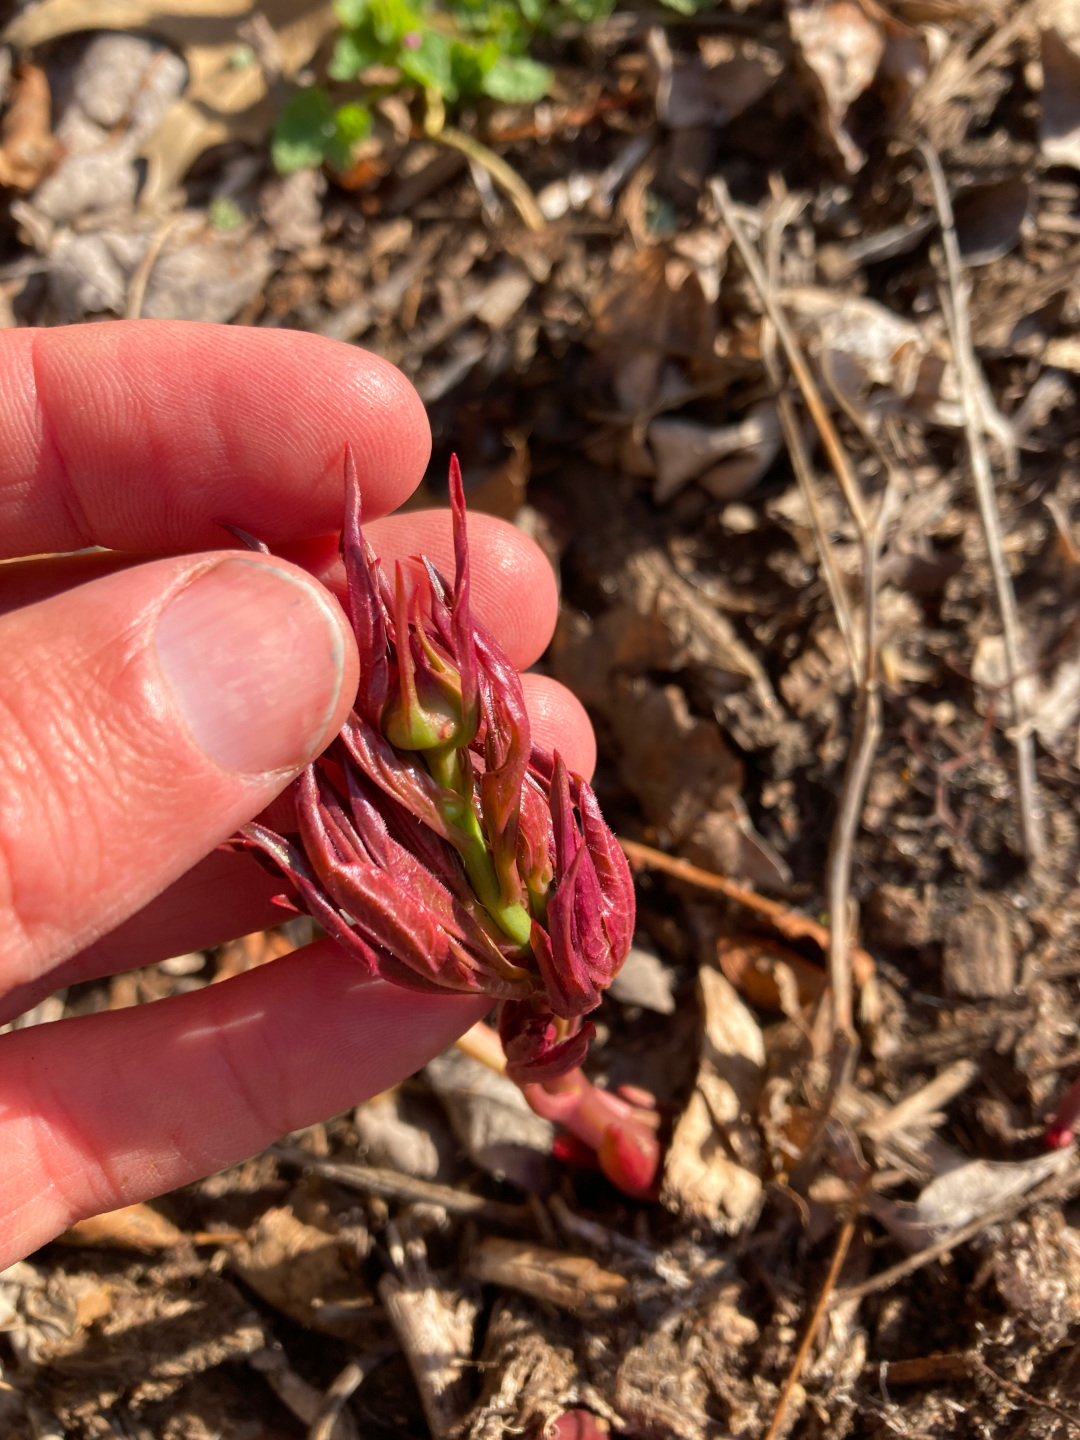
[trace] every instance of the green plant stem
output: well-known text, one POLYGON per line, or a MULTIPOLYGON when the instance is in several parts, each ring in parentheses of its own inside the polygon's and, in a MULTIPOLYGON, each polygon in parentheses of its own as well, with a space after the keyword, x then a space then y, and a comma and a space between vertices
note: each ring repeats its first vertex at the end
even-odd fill
POLYGON ((444 803, 444 818, 459 837, 456 844, 471 885, 478 899, 500 930, 518 945, 526 949, 530 945, 532 921, 526 908, 518 902, 504 903, 492 857, 473 805, 458 749, 449 747, 423 752, 434 779, 457 798, 444 803))

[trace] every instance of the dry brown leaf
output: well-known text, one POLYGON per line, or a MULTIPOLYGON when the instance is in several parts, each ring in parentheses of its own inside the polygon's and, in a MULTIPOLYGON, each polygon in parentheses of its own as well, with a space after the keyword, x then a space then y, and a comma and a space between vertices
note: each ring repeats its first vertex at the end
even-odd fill
POLYGON ((813 1004, 819 998, 825 983, 825 971, 800 954, 773 941, 744 937, 722 937, 717 943, 717 960, 728 980, 754 1004, 763 1008, 787 1012, 790 1007, 783 992, 788 983, 778 975, 779 966, 787 971, 793 982, 797 1007, 813 1004))
POLYGON ((17 71, 14 92, 0 126, 0 185, 25 192, 32 191, 57 158, 59 146, 51 130, 51 97, 48 80, 43 69, 25 62, 17 71))
POLYGON ((97 1248, 134 1250, 147 1253, 172 1248, 185 1240, 184 1233, 163 1215, 145 1203, 138 1203, 79 1221, 57 1239, 59 1243, 97 1248))
POLYGON ((127 30, 154 29, 156 22, 168 17, 200 18, 214 20, 247 14, 253 9, 253 0, 44 0, 40 4, 29 7, 9 24, 3 33, 4 42, 24 51, 67 34, 90 30, 111 29, 127 30))
POLYGON ((1019 1197, 1072 1162, 1071 1150, 1045 1153, 1021 1162, 970 1161, 956 1165, 927 1184, 914 1203, 891 1202, 870 1192, 868 1202, 874 1214, 907 1249, 916 1251, 936 1242, 982 1216, 998 1209, 1012 1197, 1019 1197))
POLYGON ((662 1195, 663 1203, 681 1216, 709 1224, 717 1230, 735 1234, 753 1221, 762 1197, 760 1138, 750 1118, 755 1112, 765 1058, 764 1041, 757 1021, 721 971, 705 965, 699 975, 699 991, 704 1023, 701 1058, 695 1090, 677 1124, 666 1159, 662 1195))
POLYGON ((446 1111, 456 1139, 474 1163, 500 1179, 509 1179, 527 1192, 542 1193, 556 1178, 550 1154, 555 1128, 547 1121, 532 1112, 517 1085, 453 1046, 426 1066, 425 1076, 446 1111))
POLYGON ((637 1006, 665 1015, 673 1014, 676 1007, 673 991, 674 981, 673 973, 661 960, 654 950, 646 944, 634 944, 607 992, 621 1004, 637 1006))
POLYGON ((580 1314, 611 1314, 629 1298, 629 1284, 623 1276, 604 1270, 591 1258, 569 1254, 513 1240, 490 1236, 485 1238, 470 1256, 469 1269, 472 1276, 481 1283, 503 1285, 580 1314))
POLYGON ((654 420, 648 428, 647 437, 656 458, 656 480, 652 496, 658 505, 667 502, 690 481, 699 478, 716 498, 735 499, 749 491, 780 452, 781 436, 775 404, 767 400, 752 406, 743 419, 733 424, 714 426, 686 418, 665 416, 654 420), (718 461, 737 455, 743 462, 737 475, 717 465, 718 461))
POLYGON ((844 121, 850 106, 872 83, 885 50, 886 38, 882 29, 855 0, 789 0, 788 13, 790 29, 814 82, 826 130, 837 147, 849 172, 854 173, 862 168, 866 157, 845 129, 844 121))
MULTIPOLYGON (((347 1340, 357 1338, 357 1325, 364 1322, 364 1308, 372 1302, 358 1274, 346 1262, 343 1243, 336 1235, 300 1220, 291 1208, 281 1207, 266 1210, 251 1231, 248 1239, 231 1249, 230 1264, 239 1276, 267 1302, 301 1324, 347 1340), (355 1316, 347 1313, 346 1301, 354 1302, 355 1316)), ((370 1336, 370 1326, 359 1333, 370 1336)))
POLYGON ((1045 18, 1053 22, 1040 34, 1040 56, 1043 75, 1042 104, 1040 126, 1040 149, 1043 162, 1048 165, 1067 165, 1080 170, 1080 27, 1077 23, 1078 7, 1060 4, 1046 7, 1045 18))
POLYGON ((962 424, 955 369, 941 343, 917 324, 867 297, 840 294, 824 287, 802 286, 783 289, 779 295, 793 326, 826 371, 826 378, 843 390, 851 402, 862 408, 874 386, 884 387, 881 403, 895 409, 899 403, 942 425, 962 424))
POLYGON ((758 43, 742 41, 730 36, 703 36, 699 42, 700 59, 672 52, 665 30, 656 25, 648 34, 651 77, 658 117, 670 130, 724 125, 755 103, 774 83, 784 68, 779 53, 758 43))
POLYGON ((237 51, 245 44, 240 25, 257 10, 273 37, 276 64, 287 80, 309 63, 322 41, 337 25, 331 4, 308 1, 301 8, 295 0, 264 0, 257 8, 253 0, 152 0, 46 0, 11 23, 3 35, 10 44, 26 49, 67 34, 88 29, 146 30, 181 49, 189 71, 188 88, 141 147, 140 156, 148 162, 148 174, 139 203, 154 210, 169 196, 197 157, 209 147, 232 140, 256 145, 264 141, 274 121, 278 106, 269 96, 267 75, 260 63, 236 65, 237 51))

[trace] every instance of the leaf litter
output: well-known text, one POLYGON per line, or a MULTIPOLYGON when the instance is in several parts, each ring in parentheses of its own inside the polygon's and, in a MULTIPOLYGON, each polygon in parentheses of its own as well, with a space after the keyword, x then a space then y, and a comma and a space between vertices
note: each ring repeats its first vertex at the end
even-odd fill
MULTIPOLYGON (((0 1276, 0 1421, 5 1437, 148 1437, 561 1436, 1059 1436, 1079 1431, 1080 1166, 1043 1139, 1078 1068, 1080 452, 1075 413, 1080 357, 1080 14, 1070 0, 997 6, 807 0, 592 15, 541 40, 551 89, 537 105, 482 98, 455 117, 456 145, 428 133, 422 93, 385 86, 350 168, 273 170, 272 127, 297 84, 330 84, 331 8, 233 0, 31 0, 16 7, 0 46, 1 323, 19 325, 158 315, 310 330, 376 350, 404 368, 430 406, 436 453, 418 503, 442 504, 446 457, 460 452, 473 504, 509 518, 539 542, 559 575, 563 615, 542 668, 580 694, 601 739, 597 790, 633 861, 640 900, 635 951, 600 1015, 589 1078, 653 1110, 667 1157, 651 1200, 623 1196, 506 1082, 483 1039, 449 1052, 396 1090, 164 1200, 93 1219, 0 1276)), ((223 980, 307 942, 308 921, 50 997, 17 1025, 154 1000, 223 980)))

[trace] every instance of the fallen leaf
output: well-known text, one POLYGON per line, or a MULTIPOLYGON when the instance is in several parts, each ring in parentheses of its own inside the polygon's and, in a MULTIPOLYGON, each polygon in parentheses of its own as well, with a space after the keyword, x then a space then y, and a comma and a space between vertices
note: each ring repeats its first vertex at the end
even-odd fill
POLYGON ((652 496, 657 504, 663 504, 677 494, 689 481, 705 477, 702 482, 716 498, 735 499, 747 493, 773 462, 780 450, 781 434, 775 405, 767 400, 752 406, 742 421, 718 427, 679 417, 659 417, 648 426, 647 437, 656 459, 656 480, 652 496), (738 455, 744 462, 736 471, 717 466, 717 461, 738 455))
POLYGON ((591 1258, 569 1254, 513 1240, 490 1236, 484 1238, 469 1257, 469 1272, 479 1283, 504 1285, 578 1314, 610 1314, 621 1306, 629 1296, 629 1286, 625 1277, 603 1269, 591 1258))
POLYGON ((788 17, 791 32, 814 83, 826 130, 837 147, 850 174, 862 169, 866 157, 846 130, 844 123, 849 107, 872 84, 885 51, 886 39, 882 29, 855 0, 789 0, 788 17))
POLYGON ((346 1260, 344 1241, 334 1234, 302 1221, 290 1207, 275 1207, 264 1211, 245 1240, 230 1249, 230 1266, 265 1301, 304 1326, 344 1339, 370 1338, 370 1325, 365 1325, 364 1309, 373 1303, 360 1276, 346 1260), (359 1301, 350 1315, 339 1301, 359 1301))
MULTIPOLYGON (((157 210, 172 193, 193 162, 208 148, 231 140, 260 145, 271 129, 279 106, 270 96, 266 73, 259 61, 238 65, 235 57, 247 47, 240 28, 256 10, 255 0, 93 0, 45 0, 8 25, 3 39, 24 50, 68 34, 87 29, 144 30, 167 41, 182 52, 189 76, 187 89, 141 146, 139 154, 149 168, 139 201, 145 210, 157 210)), ((331 3, 309 3, 297 14, 297 0, 264 0, 257 9, 273 39, 275 61, 285 79, 292 79, 314 56, 320 44, 338 24, 331 3)))
POLYGON ((1033 1187, 1072 1162, 1072 1150, 1067 1148, 1018 1162, 971 1161, 957 1165, 927 1184, 913 1204, 889 1201, 870 1193, 868 1202, 874 1214, 907 1249, 918 1251, 1000 1207, 1013 1198, 1018 1199, 1033 1187))
POLYGON ((783 63, 778 53, 768 47, 727 36, 703 36, 699 41, 699 58, 671 51, 666 31, 657 25, 650 30, 647 40, 653 89, 658 119, 671 130, 724 125, 747 109, 766 93, 783 71, 783 63))
POLYGON ((962 422, 955 368, 943 347, 919 325, 869 298, 842 294, 824 287, 802 286, 783 289, 779 295, 793 325, 831 381, 842 389, 852 403, 865 408, 873 386, 883 387, 883 393, 873 398, 883 409, 910 409, 940 424, 959 426, 962 422))
POLYGON ((652 949, 634 944, 609 988, 609 994, 622 1004, 639 1006, 660 1014, 672 1014, 675 1010, 672 972, 652 949))
POLYGON ((0 125, 0 185, 25 192, 33 190, 58 156, 59 146, 51 130, 51 98, 48 80, 43 69, 25 62, 16 71, 14 92, 0 125))
POLYGON ((58 1243, 98 1248, 134 1250, 148 1253, 171 1248, 185 1241, 184 1233, 163 1215, 145 1203, 138 1203, 82 1220, 58 1237, 58 1243))
POLYGON ((360 1151, 366 1164, 388 1168, 422 1179, 448 1180, 449 1163, 455 1148, 445 1120, 430 1097, 412 1094, 398 1087, 359 1106, 353 1114, 360 1151))
POLYGON ((820 997, 825 984, 825 971, 800 954, 771 941, 742 937, 722 937, 717 943, 717 960, 728 980, 756 1006, 788 1013, 793 997, 797 1009, 812 1004, 820 997))
POLYGON ((1080 37, 1065 34, 1052 25, 1040 33, 1040 53, 1043 75, 1042 107, 1039 133, 1041 158, 1045 165, 1066 165, 1080 170, 1080 37))
POLYGON ((511 1081, 453 1047, 429 1063, 424 1073, 448 1115, 455 1136, 473 1163, 500 1179, 509 1179, 529 1193, 543 1193, 555 1184, 556 1172, 551 1156, 554 1126, 531 1111, 519 1088, 511 1081))
POLYGON ((700 1063, 694 1092, 676 1126, 666 1160, 661 1198, 666 1206, 683 1217, 709 1224, 716 1230, 736 1234, 752 1222, 761 1204, 761 1140, 750 1118, 755 1112, 765 1059, 764 1041, 757 1021, 725 976, 711 966, 702 966, 699 977, 699 996, 704 1020, 700 1063))

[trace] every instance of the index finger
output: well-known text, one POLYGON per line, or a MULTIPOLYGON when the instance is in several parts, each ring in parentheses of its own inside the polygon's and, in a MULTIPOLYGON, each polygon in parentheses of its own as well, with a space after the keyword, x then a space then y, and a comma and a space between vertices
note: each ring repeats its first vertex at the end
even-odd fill
POLYGON ((182 551, 222 546, 222 518, 272 544, 338 530, 343 506, 342 455, 347 441, 353 446, 368 519, 391 511, 420 483, 431 446, 422 404, 403 374, 377 356, 309 333, 142 319, 36 330, 10 330, 0 334, 0 557, 75 550, 94 545, 121 550, 182 551))

